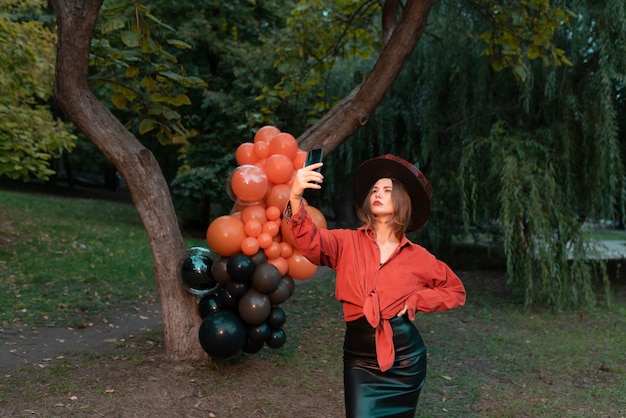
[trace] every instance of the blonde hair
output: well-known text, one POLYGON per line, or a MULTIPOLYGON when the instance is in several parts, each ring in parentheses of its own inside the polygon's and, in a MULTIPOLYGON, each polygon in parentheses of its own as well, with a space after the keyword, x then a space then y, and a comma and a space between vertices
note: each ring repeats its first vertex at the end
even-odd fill
MULTIPOLYGON (((394 210, 391 221, 394 224, 392 228, 396 238, 400 240, 405 234, 411 220, 412 209, 411 200, 403 184, 397 180, 391 177, 392 185, 392 190, 391 199, 394 206, 394 210)), ((359 218, 365 225, 367 229, 374 229, 375 220, 375 216, 371 211, 369 201, 371 193, 371 189, 358 209, 357 214, 359 218)))

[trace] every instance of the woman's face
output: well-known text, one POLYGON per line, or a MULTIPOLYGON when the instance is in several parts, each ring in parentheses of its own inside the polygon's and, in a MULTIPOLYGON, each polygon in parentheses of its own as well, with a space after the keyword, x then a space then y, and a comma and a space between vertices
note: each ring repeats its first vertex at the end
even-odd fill
POLYGON ((394 212, 394 204, 392 200, 392 196, 393 184, 391 178, 380 178, 372 187, 370 191, 369 201, 372 214, 377 217, 386 216, 392 216, 394 212))

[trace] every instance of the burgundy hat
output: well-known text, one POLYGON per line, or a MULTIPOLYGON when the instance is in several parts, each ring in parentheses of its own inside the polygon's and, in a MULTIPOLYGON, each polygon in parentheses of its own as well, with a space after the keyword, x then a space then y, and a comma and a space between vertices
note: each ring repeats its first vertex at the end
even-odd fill
POLYGON ((431 202, 433 190, 431 185, 421 171, 414 165, 399 157, 387 154, 364 161, 358 168, 355 173, 353 187, 353 194, 355 202, 358 206, 362 205, 372 186, 381 178, 394 178, 403 184, 411 200, 412 209, 411 220, 406 232, 413 232, 423 228, 430 214, 431 202))

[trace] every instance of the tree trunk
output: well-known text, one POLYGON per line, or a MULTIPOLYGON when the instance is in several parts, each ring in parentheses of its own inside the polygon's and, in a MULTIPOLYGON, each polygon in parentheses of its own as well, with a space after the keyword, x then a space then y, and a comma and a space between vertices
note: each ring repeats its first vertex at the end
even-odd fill
POLYGON ((92 32, 103 0, 50 0, 57 17, 58 33, 58 45, 54 91, 54 97, 63 111, 77 127, 116 167, 126 180, 135 206, 147 232, 154 260, 154 271, 157 289, 161 304, 166 352, 168 360, 196 360, 207 358, 199 343, 198 330, 200 322, 195 297, 184 289, 179 280, 179 264, 186 253, 167 183, 155 158, 93 94, 88 87, 88 66, 92 32))
POLYGON ((347 138, 367 123, 371 114, 391 88, 406 61, 410 56, 425 29, 426 21, 435 0, 408 0, 402 13, 400 22, 394 27, 392 23, 397 12, 397 7, 402 7, 401 2, 391 1, 386 1, 383 6, 384 38, 389 40, 384 45, 380 55, 369 76, 345 98, 338 103, 313 126, 301 135, 298 139, 301 149, 309 149, 319 147, 324 147, 328 153, 335 149, 347 138))

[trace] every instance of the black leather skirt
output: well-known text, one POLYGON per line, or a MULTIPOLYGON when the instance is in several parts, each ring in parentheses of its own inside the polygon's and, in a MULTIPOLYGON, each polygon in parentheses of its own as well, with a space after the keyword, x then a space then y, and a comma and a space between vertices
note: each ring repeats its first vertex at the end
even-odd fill
POLYGON ((395 353, 395 360, 392 368, 382 373, 377 362, 375 342, 375 331, 364 317, 347 323, 344 345, 344 383, 346 418, 374 418, 379 417, 414 418, 420 392, 425 380, 426 370, 426 348, 419 332, 412 322, 406 316, 391 318, 390 323, 393 330, 393 338, 395 353))

